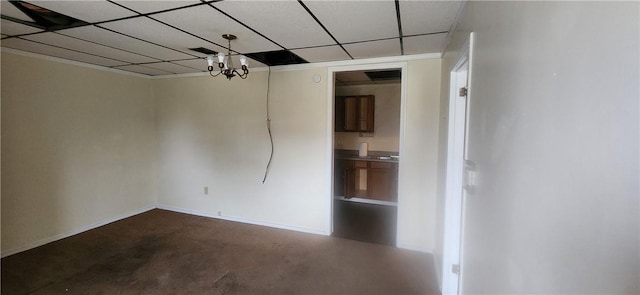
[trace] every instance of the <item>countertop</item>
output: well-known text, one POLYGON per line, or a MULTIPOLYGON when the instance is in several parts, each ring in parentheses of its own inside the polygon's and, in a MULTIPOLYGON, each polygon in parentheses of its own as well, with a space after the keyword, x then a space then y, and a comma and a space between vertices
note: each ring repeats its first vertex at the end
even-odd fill
POLYGON ((369 161, 376 162, 385 162, 398 163, 399 156, 397 152, 373 151, 368 151, 368 156, 364 157, 360 157, 357 150, 334 150, 334 159, 347 160, 369 161))

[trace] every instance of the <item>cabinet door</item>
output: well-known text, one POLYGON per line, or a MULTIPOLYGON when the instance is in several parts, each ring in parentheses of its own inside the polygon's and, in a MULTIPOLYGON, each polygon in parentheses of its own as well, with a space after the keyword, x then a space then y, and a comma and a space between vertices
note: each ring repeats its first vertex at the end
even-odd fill
POLYGON ((334 196, 344 196, 345 194, 345 187, 346 167, 344 164, 345 160, 335 160, 334 165, 334 196))
POLYGON ((354 168, 350 167, 345 169, 344 193, 344 197, 346 198, 350 198, 355 197, 356 193, 356 168, 354 168))
POLYGON ((344 97, 337 96, 335 99, 334 104, 334 118, 335 116, 334 124, 335 124, 334 128, 336 132, 344 132, 345 130, 345 115, 346 117, 345 108, 344 97))
POLYGON ((365 96, 336 96, 335 101, 334 114, 335 118, 334 123, 335 124, 334 129, 337 132, 374 132, 375 103, 375 99, 373 95, 367 95, 365 96))
POLYGON ((369 197, 373 199, 388 201, 392 201, 392 195, 391 191, 393 186, 393 175, 392 170, 393 164, 386 162, 370 162, 369 175, 369 197))
POLYGON ((344 100, 344 107, 345 111, 344 118, 344 131, 358 131, 358 124, 359 120, 358 113, 358 107, 359 99, 356 97, 346 97, 344 100))
POLYGON ((358 97, 358 132, 373 132, 374 130, 375 105, 375 100, 373 95, 364 96, 358 97))

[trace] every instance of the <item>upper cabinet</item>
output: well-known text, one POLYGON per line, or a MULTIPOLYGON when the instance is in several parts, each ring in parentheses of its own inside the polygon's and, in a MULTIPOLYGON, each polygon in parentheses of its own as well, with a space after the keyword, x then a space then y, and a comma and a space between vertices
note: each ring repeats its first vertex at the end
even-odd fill
POLYGON ((364 95, 362 96, 337 96, 335 100, 335 132, 374 132, 374 123, 375 97, 372 95, 364 95))

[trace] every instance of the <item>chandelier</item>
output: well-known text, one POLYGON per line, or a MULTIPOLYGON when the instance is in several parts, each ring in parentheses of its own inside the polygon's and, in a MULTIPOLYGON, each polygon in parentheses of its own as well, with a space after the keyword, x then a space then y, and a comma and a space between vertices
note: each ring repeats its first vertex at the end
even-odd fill
POLYGON ((211 55, 207 57, 208 69, 209 73, 212 77, 216 77, 221 74, 223 74, 229 80, 235 76, 238 76, 243 79, 247 77, 249 72, 248 67, 248 60, 244 55, 240 55, 239 61, 240 59, 241 69, 236 69, 233 65, 233 61, 231 57, 231 47, 230 45, 231 41, 237 39, 236 35, 228 34, 223 34, 222 37, 228 41, 228 52, 226 57, 224 53, 220 52, 215 56, 211 55), (218 73, 214 74, 214 69, 213 65, 215 61, 215 57, 217 57, 218 67, 218 73))

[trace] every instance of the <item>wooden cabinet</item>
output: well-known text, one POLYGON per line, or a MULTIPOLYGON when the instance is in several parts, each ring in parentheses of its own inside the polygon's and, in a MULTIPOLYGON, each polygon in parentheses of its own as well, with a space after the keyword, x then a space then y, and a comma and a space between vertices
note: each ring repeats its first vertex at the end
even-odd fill
POLYGON ((393 162, 364 161, 356 160, 343 160, 337 159, 335 165, 334 195, 339 196, 343 196, 347 198, 355 197, 394 202, 397 201, 398 164, 393 162))
POLYGON ((395 178, 394 167, 396 164, 380 162, 370 162, 369 168, 367 172, 368 186, 368 198, 387 201, 395 201, 395 194, 392 188, 394 187, 393 183, 398 181, 395 178))
POLYGON ((337 96, 335 100, 335 132, 374 132, 375 98, 373 95, 365 95, 363 96, 337 96))

